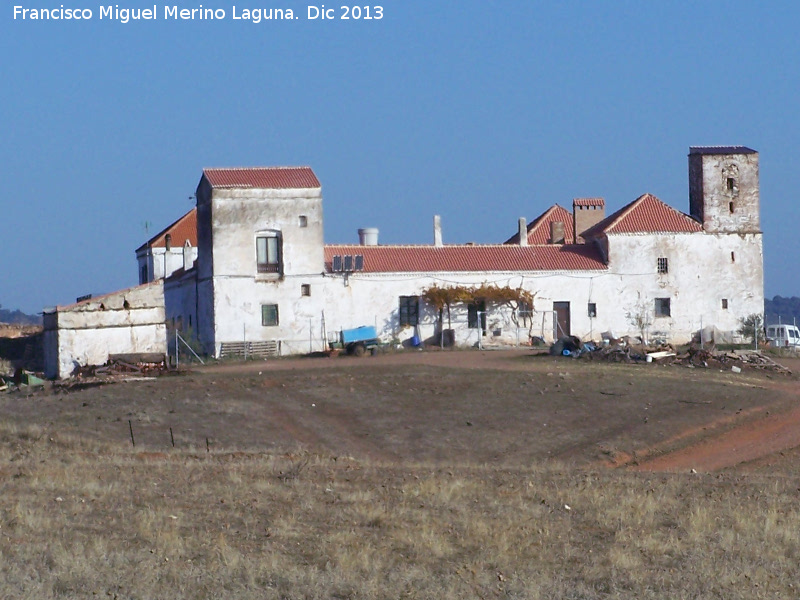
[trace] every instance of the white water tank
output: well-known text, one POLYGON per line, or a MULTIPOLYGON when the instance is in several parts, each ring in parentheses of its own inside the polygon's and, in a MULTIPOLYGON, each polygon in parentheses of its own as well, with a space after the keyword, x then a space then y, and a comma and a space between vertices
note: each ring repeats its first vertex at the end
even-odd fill
POLYGON ((363 228, 358 230, 359 237, 359 241, 360 245, 365 246, 377 246, 378 242, 379 228, 363 228))

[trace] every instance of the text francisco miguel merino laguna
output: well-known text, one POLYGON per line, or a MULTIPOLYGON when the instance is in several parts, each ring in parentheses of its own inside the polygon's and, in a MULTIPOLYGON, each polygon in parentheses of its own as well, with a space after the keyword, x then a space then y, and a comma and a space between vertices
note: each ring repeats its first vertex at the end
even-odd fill
MULTIPOLYGON (((140 20, 158 20, 161 13, 164 20, 225 20, 228 16, 226 10, 221 8, 205 8, 201 5, 197 8, 181 8, 176 5, 163 5, 160 12, 157 4, 149 8, 130 8, 110 6, 99 6, 97 12, 100 20, 112 20, 124 23, 140 20)), ((323 5, 315 6, 307 5, 306 20, 381 20, 384 15, 382 6, 340 6, 336 8, 327 8, 323 5)), ((66 8, 62 4, 59 8, 27 8, 20 6, 13 6, 13 20, 92 20, 96 13, 90 8, 66 8)), ((246 20, 257 23, 263 20, 283 20, 300 19, 301 15, 295 15, 293 9, 271 8, 239 8, 231 6, 231 20, 246 20)))

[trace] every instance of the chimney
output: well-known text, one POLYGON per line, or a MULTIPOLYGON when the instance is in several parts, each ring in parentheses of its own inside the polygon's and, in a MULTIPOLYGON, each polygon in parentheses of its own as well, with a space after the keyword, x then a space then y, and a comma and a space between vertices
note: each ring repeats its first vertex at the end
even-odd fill
POLYGON ((575 239, 575 243, 584 243, 585 241, 581 234, 605 218, 605 206, 603 198, 575 198, 573 201, 573 222, 575 239))
POLYGON ((434 229, 434 246, 439 247, 443 246, 442 234, 441 225, 441 219, 440 215, 434 215, 433 227, 434 229))
POLYGON ((565 225, 563 221, 550 221, 550 244, 565 244, 565 225))
POLYGON ((190 243, 187 239, 185 244, 183 247, 183 265, 184 271, 188 271, 193 266, 192 247, 190 243))
POLYGON ((519 246, 528 246, 527 231, 527 222, 524 216, 518 219, 519 239, 519 246))
POLYGON ((359 241, 360 245, 365 246, 378 246, 378 239, 379 229, 375 228, 363 228, 358 230, 359 237, 359 241))

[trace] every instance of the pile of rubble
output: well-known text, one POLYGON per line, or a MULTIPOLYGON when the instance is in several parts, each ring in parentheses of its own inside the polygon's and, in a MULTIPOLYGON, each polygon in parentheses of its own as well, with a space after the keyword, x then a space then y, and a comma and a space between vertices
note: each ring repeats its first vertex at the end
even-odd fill
POLYGON ((714 345, 702 347, 698 344, 693 344, 679 354, 671 344, 646 345, 639 343, 634 343, 628 338, 605 340, 603 344, 591 342, 582 342, 578 337, 571 336, 560 339, 550 347, 550 354, 584 359, 620 363, 640 363, 675 364, 693 368, 714 368, 739 372, 746 368, 792 374, 789 369, 779 364, 758 350, 717 350, 714 345))
POLYGON ((158 354, 117 354, 110 356, 106 364, 101 366, 89 365, 76 367, 72 374, 72 378, 112 378, 116 376, 139 376, 152 377, 164 374, 168 369, 166 356, 158 354))

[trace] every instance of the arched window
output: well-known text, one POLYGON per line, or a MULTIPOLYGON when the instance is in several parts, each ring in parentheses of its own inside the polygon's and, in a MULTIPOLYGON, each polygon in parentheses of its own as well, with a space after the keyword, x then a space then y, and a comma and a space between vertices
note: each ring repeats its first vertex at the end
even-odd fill
POLYGON ((256 247, 257 269, 258 273, 282 273, 281 262, 281 236, 279 231, 271 231, 269 232, 259 233, 256 238, 256 247))

